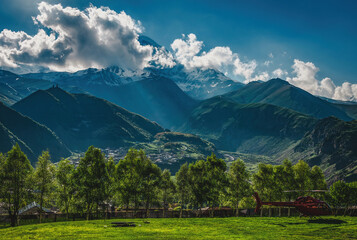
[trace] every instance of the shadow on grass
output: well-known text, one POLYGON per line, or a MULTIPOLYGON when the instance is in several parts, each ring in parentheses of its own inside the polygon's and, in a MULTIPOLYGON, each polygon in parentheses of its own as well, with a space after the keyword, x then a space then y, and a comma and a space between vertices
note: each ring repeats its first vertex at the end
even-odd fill
POLYGON ((347 223, 347 222, 342 220, 336 219, 309 219, 308 222, 311 223, 326 224, 340 224, 347 223))

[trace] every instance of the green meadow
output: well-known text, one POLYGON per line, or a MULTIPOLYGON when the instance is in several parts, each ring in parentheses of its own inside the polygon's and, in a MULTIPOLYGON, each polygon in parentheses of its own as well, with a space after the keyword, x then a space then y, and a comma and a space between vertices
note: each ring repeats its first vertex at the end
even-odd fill
POLYGON ((265 217, 240 217, 238 218, 200 218, 178 219, 173 218, 167 219, 148 219, 112 220, 72 221, 25 225, 16 227, 10 227, 4 226, 0 227, 0 239, 330 239, 357 239, 357 217, 328 217, 315 219, 292 217, 271 218, 265 217), (114 221, 130 221, 135 222, 136 227, 112 227, 110 223, 114 221))

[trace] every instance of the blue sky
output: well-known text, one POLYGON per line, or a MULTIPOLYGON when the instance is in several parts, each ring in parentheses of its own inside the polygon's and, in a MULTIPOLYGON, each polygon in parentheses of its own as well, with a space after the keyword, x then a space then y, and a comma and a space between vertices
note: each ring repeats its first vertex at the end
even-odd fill
MULTIPOLYGON (((106 6, 118 13, 123 10, 135 20, 140 20, 145 30, 143 34, 150 37, 160 44, 171 50, 170 44, 176 39, 182 38, 182 34, 194 33, 199 41, 202 41, 204 45, 202 50, 208 51, 218 46, 228 46, 233 53, 237 53, 240 59, 248 62, 253 60, 257 62, 256 72, 271 72, 278 67, 289 74, 284 77, 294 77, 293 69, 294 59, 307 63, 311 61, 317 69, 315 78, 321 80, 327 77, 331 79, 337 87, 344 82, 357 84, 357 64, 355 60, 357 53, 357 1, 332 1, 328 0, 320 1, 308 1, 304 0, 294 1, 279 0, 273 1, 269 0, 261 1, 256 0, 246 1, 226 1, 196 0, 168 1, 161 0, 153 1, 143 0, 129 1, 107 0, 94 0, 90 1, 82 0, 66 0, 62 1, 54 0, 47 0, 48 4, 61 2, 62 6, 70 6, 83 10, 91 4, 97 7, 106 6)), ((1 0, 0 5, 0 30, 9 29, 13 31, 24 31, 30 35, 35 35, 38 29, 30 18, 38 14, 37 4, 39 0, 1 0)), ((238 75, 237 80, 243 80, 238 75)))

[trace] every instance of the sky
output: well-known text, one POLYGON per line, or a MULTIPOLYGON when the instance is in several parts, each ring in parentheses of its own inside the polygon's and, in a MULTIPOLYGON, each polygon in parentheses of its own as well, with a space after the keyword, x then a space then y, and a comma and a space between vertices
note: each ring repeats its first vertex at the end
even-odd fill
POLYGON ((128 68, 144 68, 153 59, 166 67, 172 67, 175 61, 181 63, 188 69, 198 67, 218 69, 233 79, 247 83, 256 80, 267 80, 274 77, 279 77, 314 94, 341 100, 357 100, 357 63, 355 59, 357 52, 357 2, 352 0, 336 1, 325 0, 305 1, 268 0, 234 1, 191 0, 171 1, 159 0, 155 1, 85 0, 48 0, 39 6, 40 0, 0 0, 0 67, 18 67, 31 70, 45 68, 57 71, 73 71, 88 67, 105 67, 109 65, 121 65, 128 68), (159 51, 138 44, 136 40, 138 35, 148 36, 165 48, 159 51), (53 6, 61 2, 61 9, 53 6), (114 27, 109 23, 120 23, 114 27), (71 7, 70 11, 63 10, 67 7, 71 7), (110 8, 101 9, 101 5, 110 8), (116 39, 108 37, 116 35, 116 39), (77 36, 80 31, 83 36, 77 36))

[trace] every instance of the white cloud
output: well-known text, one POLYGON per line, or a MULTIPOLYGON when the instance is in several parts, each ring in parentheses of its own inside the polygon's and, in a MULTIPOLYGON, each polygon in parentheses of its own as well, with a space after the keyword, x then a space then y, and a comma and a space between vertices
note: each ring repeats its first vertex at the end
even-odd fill
POLYGON ((287 75, 288 75, 288 72, 284 70, 283 70, 280 68, 276 69, 272 72, 272 75, 275 77, 282 78, 287 75))
POLYGON ((338 100, 349 101, 357 101, 357 84, 353 84, 346 82, 340 86, 336 86, 333 81, 329 78, 325 78, 321 80, 316 79, 316 75, 319 70, 312 62, 304 62, 294 58, 294 64, 292 65, 293 71, 296 75, 296 76, 292 78, 288 77, 287 80, 290 83, 311 93, 311 94, 321 96, 338 100))
POLYGON ((39 14, 34 19, 34 23, 39 25, 40 29, 36 35, 31 36, 23 32, 15 32, 5 29, 0 34, 0 63, 2 66, 13 67, 21 65, 25 65, 29 66, 36 65, 47 67, 53 70, 62 70, 73 71, 90 67, 94 67, 98 68, 113 65, 118 65, 125 68, 129 68, 133 69, 145 67, 151 58, 153 49, 151 46, 141 46, 138 40, 138 36, 142 31, 141 23, 133 19, 123 11, 118 13, 105 7, 96 8, 92 5, 83 11, 76 8, 67 7, 63 8, 61 4, 53 5, 42 1, 38 6, 39 14), (44 29, 49 29, 50 33, 47 33, 44 29))
POLYGON ((268 60, 263 63, 265 66, 268 66, 273 63, 271 60, 268 60))
POLYGON ((154 47, 155 50, 151 61, 155 62, 154 63, 153 65, 165 68, 171 68, 175 66, 176 64, 175 60, 171 52, 165 51, 167 50, 163 47, 157 48, 159 47, 154 47))
POLYGON ((245 82, 253 81, 262 78, 266 78, 266 74, 255 75, 255 70, 257 66, 257 62, 254 60, 246 62, 242 62, 237 53, 233 53, 231 49, 227 47, 218 46, 211 49, 208 52, 202 51, 204 45, 202 41, 197 40, 197 38, 195 34, 192 33, 186 36, 182 34, 182 39, 177 39, 172 42, 171 47, 178 62, 184 65, 186 69, 191 70, 195 68, 211 68, 219 70, 223 72, 227 72, 227 69, 231 69, 233 75, 240 76, 244 77, 245 82))
POLYGON ((241 75, 245 77, 245 81, 249 81, 248 82, 252 80, 252 76, 255 71, 257 64, 255 60, 249 61, 251 62, 243 63, 238 57, 236 60, 235 58, 234 65, 235 66, 234 73, 236 75, 241 75))
POLYGON ((270 53, 269 56, 270 58, 274 58, 274 57, 273 53, 270 53))

